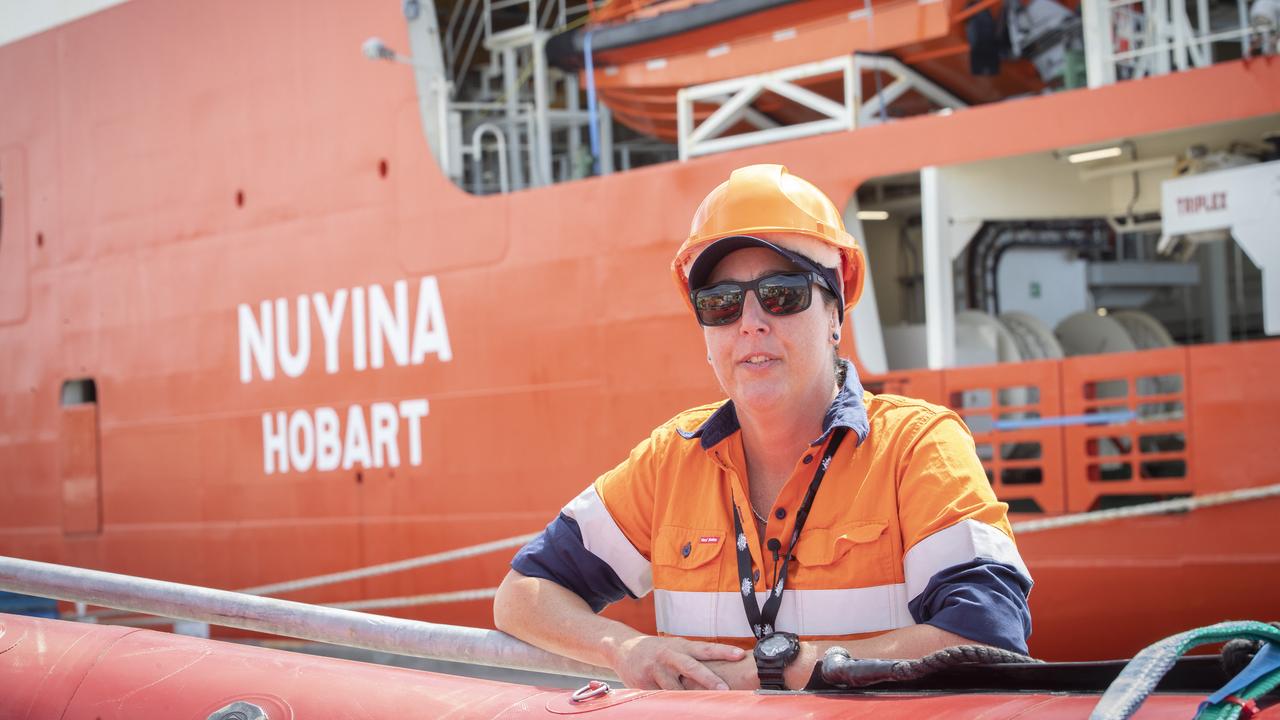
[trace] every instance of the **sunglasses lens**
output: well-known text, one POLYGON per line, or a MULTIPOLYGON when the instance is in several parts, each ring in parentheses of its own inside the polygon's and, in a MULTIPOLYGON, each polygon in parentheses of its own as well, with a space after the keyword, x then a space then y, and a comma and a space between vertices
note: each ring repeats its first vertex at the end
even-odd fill
POLYGON ((758 287, 758 295, 762 306, 766 312, 775 315, 786 315, 800 312, 806 309, 810 303, 811 287, 809 278, 804 275, 777 275, 762 279, 758 287))
POLYGON ((744 295, 742 289, 736 286, 728 285, 722 285, 698 290, 695 297, 695 305, 699 321, 704 325, 711 326, 725 325, 734 321, 741 315, 742 305, 744 295))

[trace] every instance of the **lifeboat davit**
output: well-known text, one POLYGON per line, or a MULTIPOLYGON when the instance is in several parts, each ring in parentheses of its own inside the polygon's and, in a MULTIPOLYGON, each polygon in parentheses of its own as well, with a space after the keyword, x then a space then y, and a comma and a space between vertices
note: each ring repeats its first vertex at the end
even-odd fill
MULTIPOLYGON (((859 53, 891 56, 971 105, 1041 90, 1046 86, 1029 60, 997 60, 1003 0, 808 0, 802 3, 783 0, 618 0, 595 7, 585 28, 553 38, 547 52, 552 62, 566 68, 581 69, 589 42, 597 91, 618 121, 640 133, 673 142, 677 131, 676 94, 681 88, 772 71, 859 53), (986 67, 976 72, 972 36, 987 54, 986 67)), ((765 96, 756 107, 786 125, 811 119, 782 99, 765 96)), ((930 109, 926 100, 914 92, 894 100, 895 115, 910 115, 930 109)), ((798 83, 826 97, 838 97, 842 78, 831 76, 798 83)), ((888 85, 892 80, 864 72, 863 88, 888 85)), ((694 104, 694 117, 700 120, 715 112, 716 104, 694 104)))

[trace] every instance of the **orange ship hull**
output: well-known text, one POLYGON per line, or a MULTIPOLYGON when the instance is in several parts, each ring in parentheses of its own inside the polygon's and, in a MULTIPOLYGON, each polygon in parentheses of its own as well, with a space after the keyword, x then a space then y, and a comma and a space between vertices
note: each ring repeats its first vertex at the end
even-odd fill
MULTIPOLYGON (((410 71, 364 62, 356 52, 370 34, 407 44, 395 3, 235 4, 136 1, 0 49, 0 95, 20 111, 0 114, 0 183, 5 191, 0 256, 0 550, 3 554, 224 588, 237 588, 375 564, 536 531, 571 497, 675 411, 718 398, 698 329, 670 285, 667 265, 699 197, 737 165, 780 160, 842 202, 869 177, 1280 113, 1280 62, 1231 63, 1172 76, 965 110, 501 196, 469 197, 439 172, 423 139, 410 71), (96 403, 60 406, 65 381, 92 378, 96 403), (368 309, 380 295, 391 319, 378 329, 352 312, 357 294, 368 309), (268 305, 291 320, 282 351, 263 326, 268 305), (277 442, 298 413, 297 439, 311 431, 311 455, 277 442), (300 296, 311 314, 309 359, 299 360, 300 296), (321 470, 324 438, 341 438, 335 467, 321 470), (315 312, 322 300, 334 321, 332 352, 315 312), (350 440, 352 423, 365 425, 366 445, 350 440)), ((1164 634, 1230 617, 1272 617, 1280 603, 1280 556, 1263 532, 1280 503, 1275 500, 1029 534, 1019 540, 1035 577, 1033 653, 1051 659, 1126 655, 1164 634)), ((1038 386, 1046 415, 1087 411, 1089 378, 1163 373, 1182 362, 1186 477, 1167 486, 1136 472, 1120 493, 1199 494, 1280 482, 1266 454, 1276 435, 1269 422, 1280 395, 1268 373, 1280 364, 1280 340, 989 368, 865 377, 868 384, 946 402, 957 388, 1008 381, 1038 386)), ((322 603, 494 587, 505 572, 509 550, 429 568, 295 593, 289 598, 322 603)), ((1100 491, 1089 475, 1088 428, 1041 429, 1043 481, 1033 493, 1047 516, 1091 509, 1100 491)), ((394 612, 452 624, 490 625, 490 603, 479 599, 394 612)), ((610 611, 651 628, 648 604, 638 601, 610 611)))

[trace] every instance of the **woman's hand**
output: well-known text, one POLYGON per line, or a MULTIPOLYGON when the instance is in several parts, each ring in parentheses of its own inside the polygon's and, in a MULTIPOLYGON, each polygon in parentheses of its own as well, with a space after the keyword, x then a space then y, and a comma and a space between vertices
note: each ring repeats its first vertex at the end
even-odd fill
POLYGON ((754 657, 751 653, 747 652, 741 660, 729 662, 715 661, 707 664, 710 670, 723 679, 731 690, 756 690, 760 688, 758 672, 754 657))
MULTIPOLYGON (((816 662, 820 660, 825 649, 833 643, 804 641, 800 643, 799 653, 795 659, 784 671, 784 684, 787 689, 796 690, 802 689, 807 685, 816 662)), ((747 652, 742 660, 735 662, 713 662, 708 664, 709 668, 723 679, 733 690, 760 690, 759 674, 753 653, 747 652)))
MULTIPOLYGON (((714 661, 723 661, 716 664, 736 665, 750 658, 744 650, 729 645, 689 640, 681 638, 641 635, 622 642, 615 653, 614 670, 628 687, 640 689, 664 689, 668 690, 689 689, 728 690, 733 685, 711 670, 707 663, 714 661)), ((754 675, 754 661, 750 669, 754 675)))

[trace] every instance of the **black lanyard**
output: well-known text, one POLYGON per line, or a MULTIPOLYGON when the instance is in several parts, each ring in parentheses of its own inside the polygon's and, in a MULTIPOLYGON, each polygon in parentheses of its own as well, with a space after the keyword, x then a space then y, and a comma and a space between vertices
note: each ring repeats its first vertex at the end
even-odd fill
POLYGON ((762 611, 755 598, 755 584, 752 579, 752 560, 738 507, 734 503, 734 515, 738 569, 740 578, 740 589, 748 622, 758 640, 774 633, 776 618, 780 607, 788 570, 788 564, 808 515, 813 501, 830 462, 845 436, 846 428, 840 427, 834 429, 826 450, 816 471, 806 494, 796 514, 791 541, 784 556, 777 581, 766 599, 762 611))

